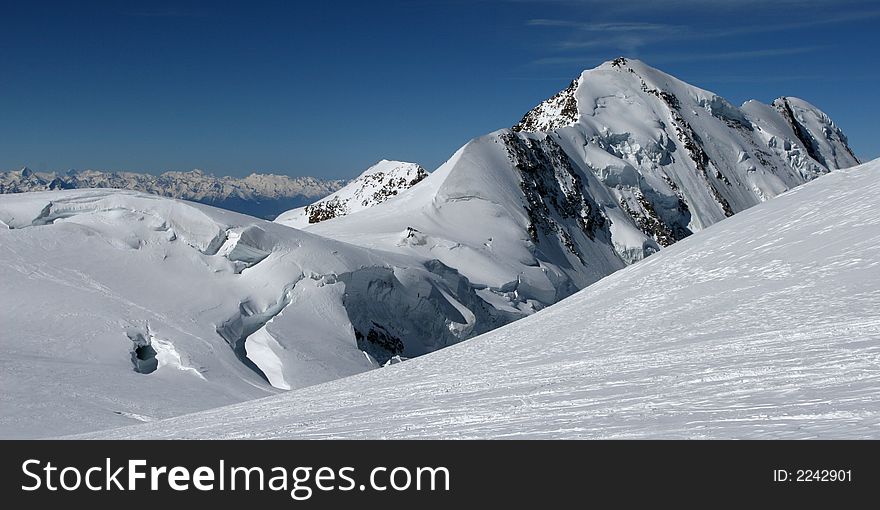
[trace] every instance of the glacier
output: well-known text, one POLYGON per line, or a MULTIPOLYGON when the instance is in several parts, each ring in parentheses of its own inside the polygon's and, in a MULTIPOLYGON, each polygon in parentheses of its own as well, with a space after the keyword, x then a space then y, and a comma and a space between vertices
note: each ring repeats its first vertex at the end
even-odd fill
POLYGON ((385 368, 285 394, 177 418, 83 436, 90 438, 285 438, 394 438, 554 438, 877 439, 880 425, 880 285, 880 159, 857 167, 836 171, 706 229, 531 316, 449 348, 385 368))
POLYGON ((73 190, 14 194, 0 197, 0 287, 0 353, 0 433, 7 438, 69 433, 128 424, 133 419, 157 419, 268 395, 278 391, 316 384, 379 367, 396 356, 415 357, 491 329, 514 319, 483 302, 464 278, 438 263, 425 264, 402 255, 378 252, 327 239, 275 223, 199 204, 122 190, 73 190))

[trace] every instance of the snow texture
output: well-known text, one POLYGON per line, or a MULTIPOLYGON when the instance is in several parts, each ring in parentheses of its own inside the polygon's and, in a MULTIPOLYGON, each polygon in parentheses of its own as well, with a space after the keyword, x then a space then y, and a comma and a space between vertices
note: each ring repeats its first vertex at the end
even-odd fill
POLYGON ((880 420, 880 260, 880 165, 880 161, 833 173, 729 219, 606 278, 558 304, 532 316, 450 348, 372 372, 261 400, 89 436, 116 438, 818 438, 879 438, 880 420))
POLYGON ((484 303, 465 279, 438 263, 425 264, 409 257, 355 247, 270 222, 198 204, 121 190, 73 190, 0 195, 0 278, 0 409, 0 437, 29 437, 71 433, 130 424, 133 416, 157 419, 269 395, 277 391, 317 384, 375 368, 397 357, 414 357, 495 328, 517 317, 484 303))

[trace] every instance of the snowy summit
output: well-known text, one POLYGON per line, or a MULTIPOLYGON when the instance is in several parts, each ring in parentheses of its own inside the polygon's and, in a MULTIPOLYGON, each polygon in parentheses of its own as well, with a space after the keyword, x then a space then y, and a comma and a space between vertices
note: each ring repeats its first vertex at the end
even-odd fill
POLYGON ((342 188, 326 197, 304 207, 288 211, 276 218, 277 222, 291 227, 302 228, 323 221, 347 215, 379 204, 422 181, 429 173, 417 164, 397 161, 382 160, 369 168, 342 188))

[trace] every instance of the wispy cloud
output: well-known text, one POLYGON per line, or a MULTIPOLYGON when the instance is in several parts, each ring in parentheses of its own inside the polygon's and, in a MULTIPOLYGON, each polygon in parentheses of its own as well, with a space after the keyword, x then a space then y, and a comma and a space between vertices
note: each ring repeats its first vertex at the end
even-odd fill
POLYGON ((580 55, 576 56, 565 56, 545 57, 534 60, 530 63, 537 65, 560 65, 579 64, 583 66, 590 63, 600 63, 608 58, 598 57, 600 56, 587 56, 580 55))
POLYGON ((770 33, 788 31, 843 23, 860 20, 868 20, 880 17, 880 9, 872 9, 874 10, 858 11, 837 14, 796 21, 758 25, 748 25, 721 29, 709 30, 705 32, 711 37, 723 37, 734 36, 758 33, 770 33))
POLYGON ((546 27, 562 27, 572 29, 576 34, 574 38, 559 44, 559 48, 572 49, 598 46, 604 44, 609 47, 624 39, 628 44, 637 39, 646 44, 657 41, 666 40, 701 39, 713 39, 763 33, 775 33, 823 26, 854 21, 880 18, 880 9, 864 11, 844 13, 796 21, 714 28, 698 27, 682 25, 664 24, 624 21, 599 23, 552 19, 531 19, 526 22, 527 26, 546 27), (586 35, 591 39, 578 38, 577 34, 586 35), (610 37, 595 38, 597 34, 610 37))
MULTIPOLYGON (((678 63, 723 60, 742 60, 788 56, 809 53, 829 48, 829 46, 804 46, 802 47, 776 48, 742 51, 697 53, 673 53, 648 55, 642 57, 653 63, 678 63)), ((608 59, 607 56, 603 57, 592 55, 572 55, 562 56, 546 57, 534 60, 531 64, 540 65, 560 65, 579 64, 583 66, 592 63, 597 63, 608 59)))
POLYGON ((848 78, 816 74, 810 75, 794 75, 790 74, 774 75, 755 75, 750 74, 746 75, 697 76, 678 76, 686 82, 693 83, 715 84, 724 83, 779 83, 790 82, 813 81, 845 80, 848 78))
MULTIPOLYGON (((552 44, 551 49, 563 53, 578 50, 593 50, 634 55, 640 54, 645 47, 655 47, 658 43, 723 39, 762 34, 771 34, 815 28, 861 20, 871 20, 880 18, 880 9, 873 9, 838 13, 784 22, 775 21, 762 24, 749 24, 737 26, 708 26, 704 24, 681 25, 677 24, 652 23, 627 19, 599 22, 541 18, 531 19, 526 22, 528 26, 570 29, 564 38, 552 44)), ((789 55, 814 51, 816 47, 804 47, 721 53, 706 58, 734 59, 778 55, 789 55), (761 53, 776 52, 766 55, 761 53)), ((557 55, 538 59, 534 63, 547 64, 560 64, 574 62, 573 57, 557 55)), ((687 56, 688 60, 703 59, 698 55, 687 56)), ((676 57, 670 56, 668 61, 676 57)))
POLYGON ((719 60, 738 60, 787 56, 809 53, 829 48, 826 46, 804 46, 802 47, 777 48, 741 51, 704 53, 670 54, 658 56, 655 60, 665 62, 689 62, 719 60))
POLYGON ((207 16, 207 12, 203 10, 187 9, 176 7, 156 7, 123 12, 124 15, 135 17, 156 18, 198 18, 207 16))
POLYGON ((567 20, 549 19, 532 19, 527 21, 527 25, 532 26, 563 27, 573 28, 581 31, 590 32, 610 32, 614 33, 621 32, 651 32, 682 28, 683 27, 679 25, 639 22, 618 22, 586 23, 567 20))
MULTIPOLYGON (((751 5, 767 5, 767 0, 666 0, 662 1, 652 0, 628 0, 624 2, 610 2, 606 0, 482 0, 487 2, 530 4, 553 4, 577 6, 601 6, 608 9, 618 8, 622 10, 667 10, 672 7, 688 7, 692 9, 699 9, 712 10, 720 8, 738 8, 751 5)), ((871 0, 774 0, 773 4, 782 7, 806 7, 848 5, 867 3, 871 0)))

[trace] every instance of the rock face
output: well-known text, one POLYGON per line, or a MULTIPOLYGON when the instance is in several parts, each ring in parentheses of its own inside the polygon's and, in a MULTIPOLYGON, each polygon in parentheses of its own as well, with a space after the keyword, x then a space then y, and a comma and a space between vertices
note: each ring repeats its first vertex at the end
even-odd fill
POLYGON ((847 138, 826 114, 807 102, 797 98, 783 97, 775 100, 772 104, 783 116, 786 121, 792 128, 801 144, 807 151, 810 157, 829 168, 843 168, 858 165, 858 160, 847 144, 847 138))
POLYGON ((88 188, 110 188, 140 191, 167 197, 190 200, 240 212, 265 219, 273 219, 281 212, 313 201, 339 189, 344 185, 344 181, 255 173, 243 178, 217 177, 198 170, 187 172, 167 172, 157 175, 128 172, 106 172, 90 170, 61 174, 55 173, 39 173, 26 168, 19 171, 0 173, 0 194, 35 191, 88 188))
POLYGON ((291 227, 301 228, 327 220, 347 215, 379 204, 422 181, 429 173, 418 164, 396 161, 382 160, 368 169, 341 189, 320 200, 306 206, 282 213, 275 221, 291 227))
POLYGON ((567 88, 542 103, 527 113, 512 129, 516 131, 551 131, 572 124, 577 121, 578 115, 577 101, 575 97, 575 92, 578 86, 578 80, 574 80, 567 88))
MULTIPOLYGON (((750 100, 740 109, 715 94, 688 85, 638 61, 619 58, 584 73, 566 89, 528 112, 512 131, 547 132, 547 139, 564 138, 571 158, 601 181, 638 230, 663 247, 715 222, 834 169, 850 167, 859 164, 841 130, 818 108, 798 98, 779 98, 770 107, 750 100)), ((623 251, 632 252, 632 246, 623 246, 623 251)))

